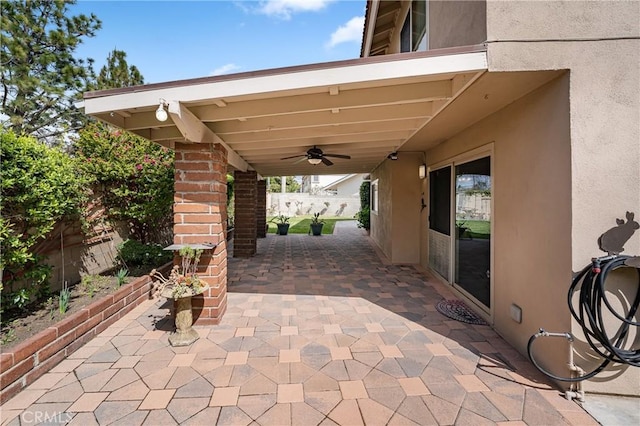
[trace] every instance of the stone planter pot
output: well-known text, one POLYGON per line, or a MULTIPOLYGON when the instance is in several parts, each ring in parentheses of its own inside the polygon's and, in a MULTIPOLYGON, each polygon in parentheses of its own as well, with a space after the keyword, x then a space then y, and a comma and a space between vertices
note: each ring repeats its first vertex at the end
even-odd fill
POLYGON ((175 325, 176 329, 169 337, 169 343, 174 347, 190 345, 199 339, 199 335, 195 329, 193 329, 192 298, 194 296, 202 293, 209 289, 207 285, 198 293, 193 294, 178 298, 173 298, 172 293, 173 289, 169 288, 165 289, 161 294, 162 296, 174 301, 175 319, 175 325))

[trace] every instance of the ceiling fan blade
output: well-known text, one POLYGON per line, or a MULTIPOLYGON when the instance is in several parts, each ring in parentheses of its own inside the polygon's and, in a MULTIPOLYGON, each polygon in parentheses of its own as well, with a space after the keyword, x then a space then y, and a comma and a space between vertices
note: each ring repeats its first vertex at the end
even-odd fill
POLYGON ((351 156, 347 155, 335 154, 323 154, 324 157, 330 157, 346 159, 351 159, 351 156))
POLYGON ((304 156, 298 160, 293 163, 293 164, 297 164, 307 160, 308 159, 306 155, 304 156))
POLYGON ((279 160, 284 160, 296 158, 301 157, 306 158, 306 155, 308 154, 300 154, 296 155, 282 158, 279 160))
POLYGON ((324 156, 323 156, 321 160, 325 165, 330 166, 334 164, 333 162, 328 159, 324 156))

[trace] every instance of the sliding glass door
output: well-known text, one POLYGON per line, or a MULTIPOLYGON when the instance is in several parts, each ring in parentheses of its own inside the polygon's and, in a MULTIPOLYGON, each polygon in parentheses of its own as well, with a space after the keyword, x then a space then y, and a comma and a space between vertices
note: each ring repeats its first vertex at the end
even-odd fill
POLYGON ((429 261, 430 267, 461 291, 487 308, 491 309, 491 217, 492 200, 491 157, 487 156, 469 161, 456 161, 440 168, 430 170, 429 177, 429 261))
POLYGON ((455 267, 454 280, 455 285, 490 309, 491 222, 491 162, 489 156, 472 161, 455 165, 455 214, 454 263, 455 267))

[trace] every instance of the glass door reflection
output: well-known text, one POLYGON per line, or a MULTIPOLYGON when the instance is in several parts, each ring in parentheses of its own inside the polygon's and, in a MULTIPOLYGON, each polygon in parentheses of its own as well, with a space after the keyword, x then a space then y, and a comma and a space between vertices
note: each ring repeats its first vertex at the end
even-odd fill
POLYGON ((490 252, 491 230, 491 164, 490 157, 485 157, 467 163, 456 165, 455 170, 455 284, 490 309, 490 266, 491 256, 490 252))

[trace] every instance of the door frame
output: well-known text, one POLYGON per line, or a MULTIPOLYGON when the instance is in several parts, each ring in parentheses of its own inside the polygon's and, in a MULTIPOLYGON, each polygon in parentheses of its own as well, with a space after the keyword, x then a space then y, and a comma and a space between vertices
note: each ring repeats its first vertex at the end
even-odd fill
MULTIPOLYGON (((451 167, 451 176, 450 189, 451 193, 450 218, 450 234, 451 238, 449 250, 449 275, 450 279, 448 281, 435 272, 440 277, 460 296, 467 302, 477 306, 488 319, 493 323, 495 301, 494 288, 495 254, 494 245, 495 241, 494 234, 494 208, 495 168, 494 143, 493 141, 480 147, 466 151, 433 164, 428 167, 427 174, 432 171, 447 167, 451 167), (490 277, 489 281, 490 289, 490 307, 486 306, 471 295, 457 284, 455 282, 455 265, 456 261, 455 244, 455 223, 456 205, 455 182, 455 166, 479 159, 485 157, 490 157, 491 177, 491 199, 490 204, 491 208, 490 227, 491 231, 490 246, 490 277)), ((427 230, 431 224, 427 222, 427 230)))

